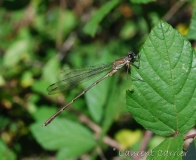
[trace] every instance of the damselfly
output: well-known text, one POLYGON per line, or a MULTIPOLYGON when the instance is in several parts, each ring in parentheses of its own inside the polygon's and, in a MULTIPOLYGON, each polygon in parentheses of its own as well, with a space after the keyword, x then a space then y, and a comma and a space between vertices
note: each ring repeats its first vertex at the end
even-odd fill
POLYGON ((113 62, 108 64, 104 64, 96 66, 86 68, 82 69, 78 69, 72 70, 64 75, 62 76, 60 81, 55 83, 51 85, 47 88, 48 94, 53 94, 57 93, 62 92, 71 88, 72 88, 80 83, 81 83, 94 77, 104 72, 109 71, 107 74, 96 81, 94 83, 84 90, 67 104, 63 107, 57 112, 48 119, 43 125, 44 126, 48 125, 53 119, 57 116, 65 109, 69 106, 77 99, 83 95, 89 90, 103 80, 108 77, 113 75, 115 73, 121 68, 126 65, 127 67, 127 72, 130 66, 132 65, 134 66, 138 69, 139 69, 140 61, 140 57, 135 54, 134 52, 130 51, 127 56, 124 57, 113 62), (138 63, 138 65, 133 64, 136 60, 138 63))

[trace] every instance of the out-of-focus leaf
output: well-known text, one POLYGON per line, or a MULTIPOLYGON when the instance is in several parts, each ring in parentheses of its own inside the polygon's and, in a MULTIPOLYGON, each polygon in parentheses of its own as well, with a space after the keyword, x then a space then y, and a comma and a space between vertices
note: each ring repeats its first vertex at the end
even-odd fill
POLYGON ((195 91, 196 84, 195 53, 186 38, 181 35, 168 24, 166 22, 160 21, 151 32, 147 40, 140 51, 141 58, 140 69, 134 69, 132 66, 133 76, 144 80, 146 82, 134 81, 134 88, 133 92, 127 91, 127 109, 138 123, 142 124, 145 128, 154 132, 159 135, 169 136, 177 132, 180 133, 186 133, 189 129, 195 125, 196 115, 196 89, 195 91))
POLYGON ((164 137, 155 135, 155 136, 152 137, 148 145, 149 149, 149 150, 153 149, 157 146, 163 141, 167 138, 164 137))
POLYGON ((80 152, 78 152, 74 150, 66 148, 64 148, 60 149, 57 153, 57 160, 66 160, 64 159, 68 160, 71 160, 76 159, 81 155, 80 152))
MULTIPOLYGON (((24 10, 15 10, 11 15, 10 12, 3 7, 1 5, 0 16, 0 42, 1 40, 0 46, 1 50, 6 50, 11 46, 9 45, 13 42, 12 35, 14 35, 14 33, 12 32, 16 31, 16 26, 17 22, 19 22, 24 14, 24 10)), ((19 37, 15 37, 14 40, 15 40, 19 37)), ((1 2, 3 2, 2 0, 1 2)))
POLYGON ((196 147, 196 139, 194 139, 194 143, 196 147))
POLYGON ((95 14, 87 24, 85 25, 84 30, 85 33, 92 36, 92 38, 95 34, 99 24, 106 15, 121 1, 119 0, 112 0, 110 1, 109 1, 102 6, 95 14))
POLYGON ((29 49, 30 45, 28 40, 26 39, 20 39, 22 40, 18 40, 12 43, 6 53, 4 57, 3 58, 3 65, 7 67, 11 67, 17 64, 22 58, 25 54, 28 54, 29 49))
POLYGON ((94 139, 93 134, 86 128, 75 122, 73 122, 69 120, 64 119, 56 118, 52 123, 45 127, 42 127, 42 123, 39 122, 34 124, 30 127, 31 131, 38 142, 42 147, 48 150, 53 150, 62 149, 65 151, 64 156, 76 157, 83 154, 84 153, 89 151, 94 147, 95 147, 96 143, 94 139), (72 155, 69 154, 72 153, 72 155))
POLYGON ((27 109, 30 114, 32 114, 36 112, 38 106, 36 104, 40 99, 40 95, 38 94, 31 94, 28 98, 27 109))
POLYGON ((16 160, 16 156, 14 152, 13 152, 3 143, 4 142, 0 140, 0 154, 1 160, 16 160))
POLYGON ((137 28, 136 27, 135 23, 131 21, 129 22, 128 22, 125 24, 120 32, 120 34, 121 38, 126 39, 132 38, 136 33, 137 28))
POLYGON ((115 75, 111 77, 110 84, 110 89, 108 93, 107 98, 108 98, 106 102, 106 108, 104 108, 104 112, 103 117, 101 137, 105 135, 110 127, 115 117, 120 114, 119 110, 121 109, 121 97, 123 97, 123 101, 125 96, 120 96, 121 92, 119 90, 119 86, 116 85, 117 83, 118 78, 119 74, 115 74, 115 75), (113 86, 114 85, 116 86, 113 86))
POLYGON ((47 14, 43 16, 44 15, 37 15, 37 17, 35 20, 35 26, 38 31, 39 29, 39 32, 43 33, 50 37, 50 39, 54 39, 54 41, 57 37, 58 36, 65 36, 69 34, 71 30, 75 27, 77 23, 77 19, 72 11, 66 10, 62 13, 61 14, 61 10, 58 8, 54 9, 51 9, 47 14))
POLYGON ((45 66, 43 68, 43 78, 46 80, 51 83, 55 83, 57 80, 58 73, 60 72, 60 63, 56 56, 52 58, 45 64, 45 66))
MULTIPOLYGON (((103 115, 104 108, 103 108, 105 103, 106 103, 108 91, 110 84, 111 79, 110 77, 102 81, 98 84, 89 90, 85 95, 85 96, 89 110, 93 119, 97 122, 99 122, 101 119, 103 115)), ((89 87, 92 84, 97 80, 99 79, 106 74, 108 73, 106 72, 102 74, 98 76, 97 76, 91 80, 88 80, 90 81, 84 83, 85 88, 89 87)), ((106 53, 103 52, 103 56, 97 60, 97 64, 99 60, 100 64, 101 64, 107 59, 109 62, 111 58, 112 59, 110 55, 106 53)))
POLYGON ((193 13, 193 17, 192 17, 189 31, 187 35, 187 38, 190 39, 196 40, 196 9, 194 9, 193 13))
POLYGON ((52 115, 57 112, 57 109, 51 106, 50 107, 48 106, 39 106, 39 110, 38 108, 33 114, 34 119, 36 119, 36 121, 45 121, 52 115))
POLYGON ((47 94, 46 88, 47 90, 47 88, 50 84, 48 81, 38 80, 32 85, 32 89, 37 92, 44 94, 44 95, 47 94))
POLYGON ((179 135, 173 138, 168 138, 164 140, 161 144, 151 151, 151 153, 147 158, 147 160, 153 160, 151 159, 160 160, 166 159, 173 160, 182 160, 183 150, 183 146, 184 142, 183 139, 184 139, 183 135, 179 135))
MULTIPOLYGON (((153 26, 155 26, 160 20, 161 19, 159 14, 156 12, 150 12, 148 16, 149 16, 149 20, 150 19, 153 26)), ((143 26, 146 26, 146 29, 144 30, 148 30, 148 28, 146 24, 143 26)))
POLYGON ((119 143, 121 145, 122 149, 127 149, 127 148, 132 146, 140 140, 142 136, 142 132, 139 130, 133 131, 125 129, 123 129, 116 133, 115 138, 119 143))
POLYGON ((76 26, 77 23, 77 19, 72 11, 66 10, 65 13, 62 14, 64 15, 63 20, 61 17, 60 21, 62 22, 62 26, 61 27, 63 31, 64 35, 68 35, 72 29, 76 26))
POLYGON ((5 83, 5 81, 2 75, 0 73, 0 86, 3 86, 5 83))
POLYGON ((143 4, 147 3, 154 2, 157 0, 129 0, 133 3, 143 4))
POLYGON ((118 71, 120 72, 111 77, 109 94, 107 95, 108 99, 106 103, 106 107, 104 111, 104 116, 102 124, 102 129, 101 136, 105 136, 105 135, 111 126, 115 118, 116 121, 118 116, 119 119, 119 115, 123 112, 123 113, 125 112, 127 113, 125 97, 126 97, 126 90, 128 89, 132 89, 130 88, 131 84, 131 80, 130 82, 131 77, 130 76, 127 80, 125 73, 124 75, 123 82, 122 80, 121 84, 118 84, 121 72, 122 71, 118 71))
POLYGON ((21 84, 23 87, 27 87, 32 85, 34 81, 33 77, 31 76, 33 76, 31 72, 27 71, 25 72, 24 72, 21 80, 21 84))
POLYGON ((48 13, 44 15, 42 14, 37 15, 34 23, 35 28, 41 33, 45 34, 46 35, 51 39, 55 40, 57 35, 58 25, 60 22, 59 23, 60 17, 60 12, 59 8, 56 8, 49 10, 49 12, 46 12, 48 13))
POLYGON ((176 28, 183 36, 186 36, 189 30, 186 24, 181 23, 177 25, 176 28))
POLYGON ((0 130, 1 130, 9 123, 9 119, 8 118, 1 115, 0 118, 0 123, 1 121, 0 126, 0 130))
MULTIPOLYGON (((109 86, 111 79, 107 79, 101 82, 91 89, 85 94, 85 96, 87 103, 89 109, 92 117, 95 120, 93 121, 99 122, 101 119, 103 115, 103 107, 106 102, 109 86)), ((84 85, 89 86, 92 84, 98 79, 100 78, 99 76, 96 80, 95 78, 91 80, 90 80, 84 85), (90 85, 85 85, 88 84, 90 85)), ((103 74, 102 75, 103 77, 103 74)))

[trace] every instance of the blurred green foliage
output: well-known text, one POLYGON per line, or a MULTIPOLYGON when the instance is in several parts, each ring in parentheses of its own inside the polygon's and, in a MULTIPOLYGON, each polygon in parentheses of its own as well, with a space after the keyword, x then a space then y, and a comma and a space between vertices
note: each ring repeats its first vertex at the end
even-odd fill
MULTIPOLYGON (((47 95, 46 88, 51 84, 57 81, 60 71, 72 68, 81 68, 87 66, 110 62, 127 55, 128 51, 132 50, 137 53, 145 41, 152 28, 162 19, 166 21, 174 27, 180 24, 184 24, 189 25, 196 1, 166 1, 158 0, 154 2, 151 0, 143 0, 139 1, 131 0, 92 1, 62 0, 41 1, 33 0, 26 1, 20 0, 4 0, 0 2, 0 99, 0 155, 1 159, 9 160, 20 159, 49 159, 54 156, 57 159, 63 159, 83 157, 87 157, 87 159, 97 159, 101 157, 103 152, 107 160, 120 155, 114 150, 115 146, 112 142, 122 145, 113 139, 118 132, 123 129, 136 130, 145 130, 130 115, 126 109, 125 98, 126 90, 132 90, 132 84, 130 76, 126 80, 126 69, 122 70, 118 73, 99 84, 71 105, 72 109, 68 109, 64 112, 48 126, 43 128, 41 125, 48 118, 86 87, 93 82, 93 80, 63 93, 52 96, 47 95)), ((141 140, 135 143, 133 147, 138 149, 141 140)), ((194 20, 192 20, 192 25, 190 29, 194 29, 194 20)), ((132 149, 132 143, 128 149, 132 149)))

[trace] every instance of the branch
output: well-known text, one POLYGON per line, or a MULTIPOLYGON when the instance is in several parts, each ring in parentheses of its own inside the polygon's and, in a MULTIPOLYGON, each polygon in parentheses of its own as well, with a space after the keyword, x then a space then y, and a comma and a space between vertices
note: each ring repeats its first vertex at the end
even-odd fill
MULTIPOLYGON (((92 130, 95 132, 94 134, 96 138, 99 138, 99 136, 101 132, 101 127, 96 124, 92 121, 85 115, 80 113, 70 106, 66 109, 72 112, 78 116, 79 121, 85 124, 92 130)), ((116 141, 110 137, 106 135, 103 139, 104 143, 105 143, 110 146, 119 150, 121 149, 120 144, 116 141)), ((48 97, 48 96, 44 96, 47 97, 45 98, 59 105, 64 106, 66 105, 63 100, 55 100, 51 98, 48 97)))
POLYGON ((195 139, 196 135, 196 132, 195 134, 189 135, 184 138, 184 141, 188 139, 195 139))

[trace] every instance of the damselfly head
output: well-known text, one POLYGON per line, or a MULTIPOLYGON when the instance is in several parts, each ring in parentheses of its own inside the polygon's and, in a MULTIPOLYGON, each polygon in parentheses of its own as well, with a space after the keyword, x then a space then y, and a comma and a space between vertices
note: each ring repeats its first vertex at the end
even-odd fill
POLYGON ((137 59, 137 55, 132 51, 131 50, 128 54, 128 58, 129 58, 131 62, 133 62, 137 59))

